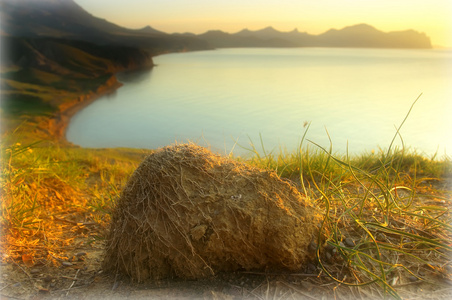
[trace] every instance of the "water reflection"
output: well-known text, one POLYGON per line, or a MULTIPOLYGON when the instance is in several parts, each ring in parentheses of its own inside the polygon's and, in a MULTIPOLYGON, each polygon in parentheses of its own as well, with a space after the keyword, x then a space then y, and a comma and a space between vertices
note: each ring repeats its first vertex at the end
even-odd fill
POLYGON ((156 148, 177 142, 206 140, 213 148, 231 150, 240 155, 238 144, 248 146, 250 139, 258 146, 262 135, 266 150, 278 152, 279 147, 292 151, 297 147, 304 130, 304 121, 312 121, 307 138, 327 148, 329 144, 327 129, 336 151, 354 153, 387 147, 411 105, 419 94, 423 95, 412 111, 401 132, 405 146, 416 148, 424 153, 441 155, 452 148, 449 132, 452 127, 451 74, 447 69, 452 53, 439 57, 436 50, 414 51, 406 50, 349 49, 221 49, 223 50, 163 55, 154 58, 159 66, 151 70, 122 73, 118 78, 125 85, 118 90, 115 99, 98 100, 72 118, 67 134, 68 141, 86 147, 119 147, 156 148))

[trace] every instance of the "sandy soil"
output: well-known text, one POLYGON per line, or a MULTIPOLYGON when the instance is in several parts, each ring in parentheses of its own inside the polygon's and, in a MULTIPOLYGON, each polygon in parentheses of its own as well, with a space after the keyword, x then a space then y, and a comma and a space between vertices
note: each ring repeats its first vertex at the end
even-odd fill
MULTIPOLYGON (((140 284, 132 282, 127 278, 103 273, 100 266, 103 249, 102 243, 97 243, 83 248, 73 249, 67 253, 73 257, 61 262, 60 266, 49 266, 38 262, 30 267, 10 262, 1 264, 0 291, 0 299, 382 299, 384 296, 380 290, 370 286, 359 288, 343 286, 329 278, 311 263, 298 273, 284 274, 268 274, 256 272, 238 272, 226 274, 218 274, 213 277, 201 280, 191 281, 174 279, 170 280, 152 281, 140 284)), ((438 277, 419 282, 396 283, 397 290, 404 299, 452 299, 452 285, 438 277)))

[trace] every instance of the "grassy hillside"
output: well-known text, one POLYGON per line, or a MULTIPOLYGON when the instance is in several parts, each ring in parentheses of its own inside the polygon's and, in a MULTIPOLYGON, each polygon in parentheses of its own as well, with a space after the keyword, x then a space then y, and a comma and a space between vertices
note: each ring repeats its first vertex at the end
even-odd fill
POLYGON ((120 85, 114 74, 119 71, 141 68, 148 68, 153 66, 152 57, 148 52, 140 49, 118 46, 100 46, 84 42, 51 38, 24 38, 2 37, 1 76, 1 108, 2 132, 10 131, 21 124, 33 135, 44 139, 55 135, 55 131, 59 132, 59 138, 63 138, 64 124, 74 108, 83 105, 97 96, 112 91, 120 85), (58 121, 49 123, 50 119, 58 121))

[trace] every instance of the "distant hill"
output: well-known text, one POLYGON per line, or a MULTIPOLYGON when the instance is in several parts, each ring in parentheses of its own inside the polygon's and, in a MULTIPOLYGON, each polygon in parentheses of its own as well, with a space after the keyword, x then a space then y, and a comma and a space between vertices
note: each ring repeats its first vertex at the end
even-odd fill
POLYGON ((41 110, 43 107, 52 112, 63 110, 69 99, 69 103, 81 95, 100 93, 120 86, 114 75, 116 72, 153 66, 152 57, 145 50, 123 46, 101 45, 80 41, 57 38, 39 37, 28 38, 7 36, 2 38, 1 65, 1 103, 2 113, 11 114, 15 116, 29 114, 37 109, 41 110))
MULTIPOLYGON (((32 69, 50 73, 56 75, 77 78, 94 78, 105 75, 111 75, 119 71, 153 66, 152 58, 145 50, 123 46, 103 46, 81 41, 42 37, 32 38, 8 37, 3 37, 2 42, 7 45, 1 53, 1 58, 2 66, 6 69, 32 69)), ((13 75, 18 72, 13 71, 5 74, 13 75)), ((17 80, 25 79, 18 76, 17 80)))
POLYGON ((245 29, 237 33, 231 34, 220 31, 210 31, 196 36, 204 40, 214 47, 222 48, 229 47, 352 47, 375 48, 432 48, 430 38, 424 34, 412 30, 388 32, 382 32, 371 26, 366 24, 357 24, 359 25, 350 26, 339 30, 331 29, 324 33, 319 35, 312 35, 305 32, 300 32, 296 29, 289 32, 281 32, 269 27, 256 31, 252 31, 245 29))
POLYGON ((230 34, 220 31, 209 31, 203 34, 197 35, 197 37, 208 42, 212 46, 216 48, 243 47, 294 47, 296 46, 292 41, 283 39, 279 37, 275 38, 263 38, 256 35, 251 34, 247 35, 246 33, 242 34, 230 34))
POLYGON ((72 0, 0 0, 1 9, 0 16, 1 34, 5 36, 36 37, 48 37, 80 40, 102 45, 118 45, 145 48, 153 54, 178 51, 202 50, 214 48, 233 47, 362 47, 385 48, 432 48, 430 38, 424 34, 412 30, 389 32, 383 32, 367 24, 360 24, 339 29, 331 29, 319 35, 313 35, 295 30, 288 32, 280 32, 271 27, 255 31, 245 29, 239 32, 231 34, 220 31, 209 31, 203 34, 195 35, 190 33, 180 34, 167 34, 148 26, 138 30, 128 29, 96 17, 86 11, 72 0))
POLYGON ((430 38, 423 33, 420 33, 413 30, 386 32, 386 33, 378 30, 370 25, 364 24, 357 25, 346 27, 340 30, 332 29, 316 37, 318 42, 318 43, 326 47, 362 47, 385 48, 432 48, 430 38))
MULTIPOLYGON (((208 43, 196 37, 173 36, 148 27, 138 30, 127 29, 95 17, 85 11, 72 0, 0 0, 1 68, 1 93, 2 97, 0 113, 15 116, 32 114, 33 112, 60 113, 90 97, 116 88, 120 85, 114 74, 120 71, 153 67, 152 56, 160 53, 204 49, 210 49, 208 43)), ((60 129, 59 134, 63 134, 60 129)))
POLYGON ((96 17, 90 14, 72 0, 0 0, 1 9, 0 14, 1 35, 5 36, 28 37, 45 37, 60 38, 84 41, 102 45, 117 45, 144 48, 154 54, 171 51, 181 51, 211 49, 208 43, 194 36, 175 36, 158 31, 148 26, 142 29, 136 30, 125 28, 96 17))

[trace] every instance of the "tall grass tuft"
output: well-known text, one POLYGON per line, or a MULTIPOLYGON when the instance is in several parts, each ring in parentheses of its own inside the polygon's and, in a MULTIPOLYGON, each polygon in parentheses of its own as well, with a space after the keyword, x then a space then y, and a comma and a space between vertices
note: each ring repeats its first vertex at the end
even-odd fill
POLYGON ((310 197, 321 210, 324 216, 317 242, 316 261, 320 270, 341 285, 356 287, 379 287, 383 294, 400 299, 397 288, 415 282, 422 282, 435 275, 451 280, 452 228, 450 209, 451 205, 451 196, 450 184, 452 165, 450 157, 439 159, 435 157, 427 158, 405 148, 399 131, 408 116, 409 111, 387 149, 355 156, 334 154, 332 144, 328 150, 304 138, 310 126, 307 126, 298 150, 292 153, 283 152, 277 155, 254 156, 248 161, 252 164, 273 169, 282 177, 288 178, 299 184, 300 191, 310 197), (402 140, 402 147, 398 148, 393 145, 396 138, 402 140), (302 145, 307 141, 309 145, 302 145))

